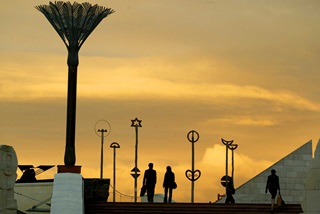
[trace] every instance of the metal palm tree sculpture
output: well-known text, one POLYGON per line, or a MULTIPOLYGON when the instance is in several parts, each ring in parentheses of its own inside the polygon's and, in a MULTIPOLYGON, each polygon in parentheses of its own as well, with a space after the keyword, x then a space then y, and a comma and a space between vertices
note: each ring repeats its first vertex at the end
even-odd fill
POLYGON ((75 135, 76 113, 77 82, 77 69, 79 62, 78 54, 81 47, 91 33, 103 19, 114 12, 113 9, 91 4, 86 2, 81 4, 75 2, 72 4, 69 2, 58 1, 54 3, 50 2, 49 5, 40 5, 35 8, 42 12, 62 39, 67 48, 68 52, 67 64, 68 66, 68 86, 67 109, 66 140, 66 144, 64 162, 66 166, 74 166, 76 161, 75 152, 75 135))

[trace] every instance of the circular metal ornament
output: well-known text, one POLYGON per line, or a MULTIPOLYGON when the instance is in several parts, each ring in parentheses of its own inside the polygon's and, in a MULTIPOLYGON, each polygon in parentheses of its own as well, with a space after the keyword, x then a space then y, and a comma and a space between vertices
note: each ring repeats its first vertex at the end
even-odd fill
POLYGON ((187 135, 188 140, 192 143, 194 143, 198 141, 199 139, 199 135, 197 131, 193 130, 191 130, 187 135))
POLYGON ((109 122, 105 120, 101 119, 102 120, 99 120, 95 123, 94 130, 96 134, 100 137, 102 136, 98 130, 101 130, 106 129, 107 131, 104 135, 104 137, 107 137, 111 132, 111 126, 109 122), (108 128, 105 127, 108 126, 108 128))
POLYGON ((226 177, 228 176, 223 176, 221 179, 221 185, 224 187, 226 187, 226 182, 228 177, 228 181, 232 181, 234 179, 230 176, 226 177))

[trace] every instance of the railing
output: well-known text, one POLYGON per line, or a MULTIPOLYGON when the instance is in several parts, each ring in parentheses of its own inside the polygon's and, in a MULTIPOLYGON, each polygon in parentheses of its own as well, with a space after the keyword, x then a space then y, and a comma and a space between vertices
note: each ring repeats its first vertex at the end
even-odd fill
MULTIPOLYGON (((31 201, 34 201, 34 205, 29 209, 27 210, 30 212, 39 210, 39 208, 38 207, 42 205, 46 205, 50 207, 51 203, 51 197, 47 199, 42 201, 29 196, 15 191, 14 193, 18 195, 20 195, 20 197, 22 197, 26 198, 31 201)), ((132 195, 128 195, 120 192, 116 190, 115 192, 116 198, 115 202, 134 202, 134 196, 132 195)), ((110 183, 109 185, 109 193, 108 202, 113 202, 113 187, 110 183)), ((141 202, 141 198, 139 195, 137 198, 137 202, 141 202)))
POLYGON ((30 208, 27 210, 25 211, 32 212, 50 212, 51 201, 51 197, 46 199, 43 201, 41 201, 37 199, 31 197, 17 192, 14 192, 15 194, 20 195, 20 196, 36 202, 38 202, 38 203, 34 205, 30 208), (42 205, 46 205, 50 208, 38 208, 42 205))
MULTIPOLYGON (((119 202, 134 202, 134 196, 127 195, 120 192, 116 190, 115 191, 116 195, 115 199, 117 199, 114 201, 119 202)), ((108 202, 112 202, 113 200, 113 187, 110 183, 109 186, 112 190, 111 192, 109 188, 109 195, 108 202)), ((138 197, 139 201, 141 201, 140 197, 138 197)))

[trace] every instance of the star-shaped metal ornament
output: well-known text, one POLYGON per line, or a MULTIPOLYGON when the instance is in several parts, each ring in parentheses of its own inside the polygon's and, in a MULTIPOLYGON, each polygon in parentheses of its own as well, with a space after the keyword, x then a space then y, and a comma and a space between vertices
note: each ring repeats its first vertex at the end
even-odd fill
POLYGON ((135 120, 131 120, 132 122, 131 127, 142 127, 141 122, 143 121, 138 119, 138 118, 133 119, 135 120))

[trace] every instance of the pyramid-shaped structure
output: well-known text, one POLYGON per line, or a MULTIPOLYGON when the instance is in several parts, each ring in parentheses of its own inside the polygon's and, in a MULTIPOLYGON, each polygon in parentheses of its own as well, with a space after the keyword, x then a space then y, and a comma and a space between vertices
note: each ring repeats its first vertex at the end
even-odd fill
MULTIPOLYGON (((266 184, 267 178, 271 173, 271 169, 275 169, 279 177, 280 183, 281 194, 283 198, 286 203, 295 203, 300 204, 303 198, 304 192, 304 188, 305 182, 307 178, 307 173, 312 161, 312 142, 311 140, 302 146, 291 153, 248 181, 242 185, 236 188, 236 192, 234 196, 236 203, 270 203, 270 194, 265 194, 266 184)), ((225 197, 224 197, 216 203, 225 203, 225 197)))

